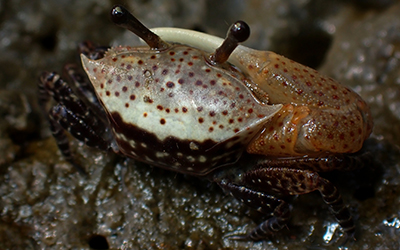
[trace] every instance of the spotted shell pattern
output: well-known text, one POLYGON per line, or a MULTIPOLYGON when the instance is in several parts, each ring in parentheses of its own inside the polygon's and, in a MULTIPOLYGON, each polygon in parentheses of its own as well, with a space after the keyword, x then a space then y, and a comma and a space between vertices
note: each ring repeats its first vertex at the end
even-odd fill
MULTIPOLYGON (((283 108, 265 125, 261 133, 249 146, 247 150, 250 153, 276 157, 315 156, 339 153, 353 153, 359 151, 364 141, 372 133, 373 121, 368 105, 358 94, 329 77, 323 75, 315 70, 270 51, 260 51, 239 45, 230 56, 228 61, 240 69, 245 75, 251 79, 255 86, 268 95, 268 104, 284 104, 283 108)), ((221 44, 223 39, 210 35, 190 30, 175 28, 155 28, 151 30, 164 40, 187 44, 211 52, 221 44)))
POLYGON ((198 175, 204 175, 216 168, 237 161, 246 145, 262 128, 263 124, 280 110, 282 105, 266 105, 256 98, 243 82, 246 81, 246 77, 237 71, 228 63, 215 67, 207 63, 205 52, 185 46, 175 45, 163 51, 157 51, 139 47, 117 47, 109 50, 103 58, 98 60, 91 60, 82 55, 83 66, 92 83, 99 98, 109 116, 118 150, 129 157, 140 159, 152 164, 176 171, 198 175))

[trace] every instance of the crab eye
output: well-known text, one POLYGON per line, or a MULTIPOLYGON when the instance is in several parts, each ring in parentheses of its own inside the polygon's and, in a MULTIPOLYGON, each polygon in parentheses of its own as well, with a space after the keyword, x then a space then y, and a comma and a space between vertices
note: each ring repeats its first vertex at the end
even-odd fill
POLYGON ((127 22, 127 11, 123 6, 117 5, 113 7, 111 11, 111 19, 114 23, 118 25, 123 24, 127 22))
POLYGON ((229 57, 232 53, 234 49, 238 46, 238 44, 247 40, 250 35, 250 29, 248 25, 243 21, 238 21, 231 25, 231 26, 224 41, 220 47, 216 49, 216 51, 211 55, 209 59, 211 64, 222 63, 223 63, 228 60, 229 57))
POLYGON ((156 49, 160 50, 165 49, 169 47, 168 43, 164 42, 161 38, 152 32, 130 13, 127 9, 120 5, 115 5, 111 10, 111 20, 117 25, 127 29, 131 31, 145 41, 152 49, 156 49))

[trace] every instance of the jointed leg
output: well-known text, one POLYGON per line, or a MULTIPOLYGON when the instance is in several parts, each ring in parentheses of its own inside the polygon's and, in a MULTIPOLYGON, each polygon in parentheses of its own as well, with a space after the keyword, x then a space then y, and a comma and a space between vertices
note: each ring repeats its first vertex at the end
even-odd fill
POLYGON ((230 237, 231 239, 238 240, 251 240, 256 241, 264 239, 268 235, 272 234, 282 229, 287 223, 290 217, 291 212, 291 208, 288 203, 282 200, 270 195, 268 195, 262 192, 258 192, 242 186, 231 183, 227 183, 226 181, 222 181, 218 183, 224 190, 228 191, 236 198, 247 205, 251 207, 264 214, 270 215, 272 217, 262 223, 251 232, 247 235, 239 235, 230 237))
POLYGON ((238 180, 234 183, 230 183, 228 179, 224 179, 221 181, 217 181, 222 188, 228 191, 239 200, 263 213, 274 216, 262 223, 245 237, 238 237, 238 239, 243 238, 257 240, 264 238, 271 233, 279 230, 284 227, 288 220, 290 215, 290 208, 284 201, 277 198, 276 196, 298 195, 309 193, 318 190, 321 194, 323 199, 341 226, 348 236, 352 237, 355 230, 354 222, 337 189, 327 180, 321 177, 315 172, 305 170, 282 168, 257 168, 248 171, 238 180))
POLYGON ((108 132, 105 125, 102 120, 97 118, 84 102, 79 99, 73 92, 71 88, 57 74, 44 72, 41 77, 39 85, 39 103, 46 112, 52 96, 57 103, 54 107, 50 108, 48 117, 50 124, 51 130, 64 157, 82 172, 83 172, 82 168, 74 162, 69 146, 68 139, 64 133, 63 129, 67 130, 74 136, 88 145, 104 150, 108 150, 110 143, 106 138, 108 132))
POLYGON ((275 160, 277 159, 265 159, 259 164, 260 166, 275 167, 279 167, 284 166, 287 168, 298 169, 311 170, 317 172, 326 172, 336 170, 346 171, 350 171, 363 168, 367 164, 372 160, 372 156, 371 152, 362 152, 364 153, 334 155, 323 157, 308 157, 290 158, 275 160))

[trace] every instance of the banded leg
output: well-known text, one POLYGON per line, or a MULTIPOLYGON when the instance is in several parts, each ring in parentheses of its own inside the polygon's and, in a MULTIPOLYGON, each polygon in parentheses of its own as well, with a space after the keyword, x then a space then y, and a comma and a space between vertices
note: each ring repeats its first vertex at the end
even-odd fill
POLYGON ((259 168, 251 170, 244 174, 240 184, 247 187, 247 188, 261 192, 272 193, 280 196, 291 195, 299 195, 309 193, 318 190, 323 198, 324 202, 328 205, 330 210, 344 231, 349 237, 353 237, 355 230, 355 226, 351 215, 348 209, 344 204, 340 194, 334 185, 327 180, 319 176, 316 172, 305 170, 281 168, 259 168))
POLYGON ((53 135, 57 142, 59 148, 66 160, 73 164, 79 171, 83 172, 83 169, 79 165, 74 162, 66 135, 64 133, 63 129, 67 130, 74 136, 89 146, 95 147, 104 150, 110 150, 110 144, 107 127, 102 120, 97 118, 84 102, 75 95, 69 85, 60 78, 58 74, 44 72, 40 78, 39 89, 39 102, 43 109, 47 109, 51 96, 58 103, 50 109, 48 117, 53 135))
POLYGON ((352 154, 332 155, 324 157, 289 158, 283 159, 264 159, 258 163, 259 166, 278 167, 285 166, 286 168, 297 169, 309 170, 317 172, 327 172, 335 170, 347 171, 351 171, 362 168, 369 164, 373 160, 371 152, 367 151, 367 152, 352 154))
POLYGON ((76 89, 76 95, 82 99, 87 101, 85 102, 90 108, 103 122, 107 122, 106 114, 95 93, 93 87, 89 81, 80 71, 75 64, 67 64, 64 68, 64 72, 73 83, 76 89))
POLYGON ((228 191, 237 199, 249 206, 264 214, 272 216, 272 217, 263 222, 249 233, 250 234, 244 235, 237 235, 228 237, 234 240, 250 240, 257 241, 265 239, 269 235, 273 234, 282 229, 287 223, 290 218, 291 212, 291 208, 289 204, 282 200, 270 195, 260 192, 255 191, 246 187, 227 182, 224 180, 218 183, 224 190, 228 191))

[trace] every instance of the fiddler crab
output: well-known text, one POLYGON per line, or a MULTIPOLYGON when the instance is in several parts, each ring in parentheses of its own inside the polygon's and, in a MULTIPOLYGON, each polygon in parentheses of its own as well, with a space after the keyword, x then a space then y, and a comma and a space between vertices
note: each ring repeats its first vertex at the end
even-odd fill
POLYGON ((44 72, 40 77, 39 90, 39 100, 42 108, 49 111, 50 128, 63 156, 83 172, 83 168, 76 163, 72 155, 65 130, 89 146, 115 153, 156 166, 185 174, 205 177, 214 182, 237 199, 269 217, 257 227, 246 235, 231 235, 232 240, 262 240, 283 228, 290 218, 291 206, 283 198, 287 196, 304 194, 318 190, 347 237, 353 237, 355 230, 354 222, 337 189, 331 182, 319 176, 318 172, 337 170, 351 170, 362 166, 358 152, 372 131, 373 123, 368 105, 361 97, 350 89, 308 67, 269 51, 258 51, 237 44, 249 38, 250 31, 248 25, 240 20, 231 26, 225 39, 189 30, 170 28, 158 28, 151 31, 144 26, 122 6, 114 6, 111 11, 111 18, 113 22, 132 31, 146 42, 149 47, 118 46, 113 48, 97 47, 87 42, 80 46, 82 64, 91 83, 72 65, 66 66, 66 72, 75 84, 70 86, 55 73, 44 72), (49 108, 51 96, 57 104, 49 108))

